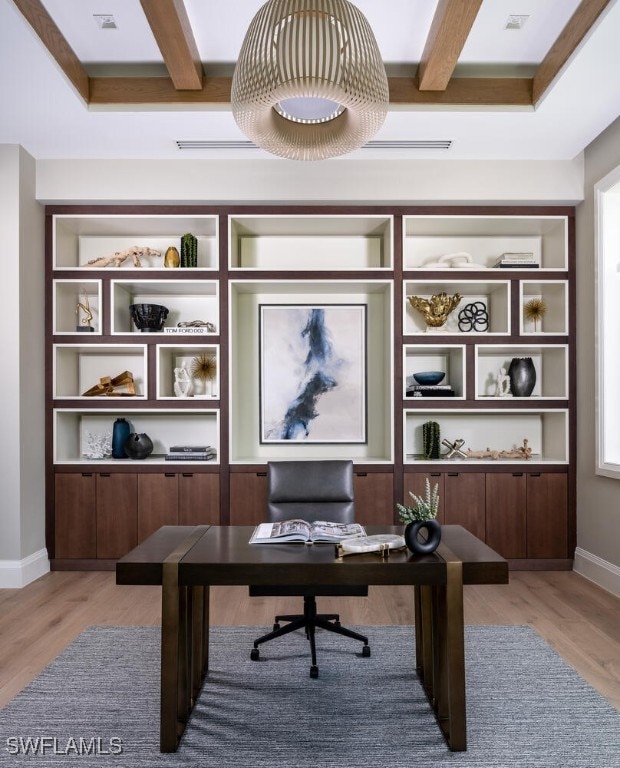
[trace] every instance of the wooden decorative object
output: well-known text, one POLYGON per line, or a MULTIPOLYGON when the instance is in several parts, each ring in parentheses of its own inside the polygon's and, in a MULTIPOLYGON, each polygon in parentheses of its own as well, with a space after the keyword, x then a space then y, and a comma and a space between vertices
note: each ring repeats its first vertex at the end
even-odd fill
POLYGON ((141 257, 161 257, 161 252, 145 246, 134 246, 124 251, 115 252, 113 255, 106 257, 100 257, 89 261, 87 266, 106 267, 112 265, 116 267, 120 267, 122 263, 131 257, 133 261, 133 265, 138 268, 142 266, 141 257))

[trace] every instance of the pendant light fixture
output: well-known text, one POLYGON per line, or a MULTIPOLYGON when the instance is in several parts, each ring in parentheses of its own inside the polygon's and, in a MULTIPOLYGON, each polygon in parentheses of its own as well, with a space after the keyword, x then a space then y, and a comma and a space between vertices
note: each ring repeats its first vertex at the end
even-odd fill
POLYGON ((254 17, 246 34, 234 72, 231 95, 233 115, 242 132, 258 146, 274 155, 297 160, 320 160, 345 154, 360 147, 372 138, 384 122, 389 100, 387 76, 374 35, 364 15, 349 0, 268 0, 254 17))

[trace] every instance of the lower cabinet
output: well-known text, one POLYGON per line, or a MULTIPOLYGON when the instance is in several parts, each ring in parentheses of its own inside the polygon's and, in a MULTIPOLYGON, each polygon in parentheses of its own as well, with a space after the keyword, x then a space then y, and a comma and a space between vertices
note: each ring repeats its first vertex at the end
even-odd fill
POLYGON ((572 556, 568 549, 568 476, 563 472, 513 472, 454 472, 404 473, 405 505, 410 501, 408 490, 421 497, 425 492, 425 481, 428 476, 432 488, 437 482, 440 496, 439 522, 446 524, 460 524, 473 533, 504 557, 511 560, 566 559, 572 556))
POLYGON ((137 474, 113 473, 99 473, 96 478, 97 559, 117 559, 121 557, 137 545, 137 524, 138 512, 137 505, 137 474))
POLYGON ((118 559, 163 525, 177 525, 220 524, 219 495, 219 478, 218 474, 188 473, 140 473, 102 472, 98 473, 58 473, 55 478, 55 560, 118 559))
POLYGON ((55 557, 59 559, 88 559, 97 557, 96 514, 96 479, 94 473, 58 474, 55 479, 55 557))
MULTIPOLYGON (((393 473, 361 472, 354 471, 355 519, 363 525, 392 525, 394 517, 393 486, 393 473)), ((266 520, 267 497, 267 473, 263 470, 253 472, 230 472, 230 525, 256 525, 266 520)))
POLYGON ((476 473, 448 472, 446 473, 406 473, 404 487, 405 494, 404 505, 409 506, 411 501, 409 491, 423 498, 425 494, 426 479, 428 476, 431 491, 437 483, 440 500, 438 516, 439 523, 461 525, 479 538, 485 540, 485 473, 476 473))

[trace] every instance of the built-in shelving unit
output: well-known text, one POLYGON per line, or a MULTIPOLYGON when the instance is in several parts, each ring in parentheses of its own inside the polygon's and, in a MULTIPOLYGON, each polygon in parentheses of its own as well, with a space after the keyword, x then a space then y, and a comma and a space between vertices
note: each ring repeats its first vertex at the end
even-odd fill
MULTIPOLYGON (((574 508, 574 217, 571 208, 501 207, 468 208, 315 206, 211 208, 206 206, 73 206, 48 209, 48 479, 49 483, 48 544, 56 568, 107 566, 160 524, 252 524, 263 520, 267 460, 349 458, 355 462, 356 517, 366 524, 395 522, 395 502, 405 500, 408 489, 420 493, 428 476, 440 485, 442 522, 460 522, 512 560, 514 567, 569 567, 575 543, 574 508), (334 400, 333 425, 350 406, 359 412, 360 435, 345 439, 332 430, 309 440, 302 430, 275 438, 265 423, 264 385, 271 360, 264 318, 271 312, 322 310, 326 315, 343 306, 358 320, 351 344, 358 344, 359 385, 351 399, 334 400), (149 434, 155 450, 146 460, 112 459, 106 451, 116 418, 126 418, 134 432, 149 434), (440 292, 461 297, 444 326, 432 329, 408 299, 413 296, 429 300, 440 292), (531 358, 536 380, 528 397, 507 392, 506 377, 513 358, 531 358), (164 267, 164 254, 188 232, 198 239, 196 267, 164 267), (159 304, 169 310, 162 329, 143 332, 132 321, 130 305, 159 304), (429 421, 437 423, 442 441, 459 444, 467 457, 450 454, 442 442, 439 459, 426 456, 422 430, 429 421), (134 393, 85 394, 98 382, 128 371, 132 373, 134 393), (215 456, 194 461, 165 459, 173 446, 212 447, 215 456), (487 320, 470 327, 458 315, 471 305, 483 310, 487 320), (193 372, 198 361, 208 360, 214 375, 204 383, 193 372), (441 384, 422 386, 415 376, 437 371, 441 384), (514 546, 515 530, 526 531, 527 544, 514 546), (530 307, 537 305, 543 313, 533 320, 530 307), (517 453, 527 439, 528 459, 517 453), (541 509, 554 524, 541 525, 541 509), (186 388, 177 386, 181 376, 190 381, 186 388)), ((301 367, 287 380, 288 391, 304 378, 301 367)), ((313 402, 329 408, 329 394, 313 402)))

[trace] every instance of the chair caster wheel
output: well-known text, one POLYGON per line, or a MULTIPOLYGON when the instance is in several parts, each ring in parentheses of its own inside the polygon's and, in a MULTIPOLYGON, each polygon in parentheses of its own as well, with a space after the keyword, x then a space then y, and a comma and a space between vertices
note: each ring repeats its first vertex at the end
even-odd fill
POLYGON ((364 645, 362 651, 362 656, 365 657, 370 657, 371 655, 371 650, 369 645, 364 645))
POLYGON ((318 678, 319 674, 318 666, 314 665, 312 665, 310 669, 310 677, 315 679, 318 678))
POLYGON ((341 626, 341 622, 339 620, 335 620, 334 622, 334 626, 336 627, 340 627, 341 626))
POLYGON ((250 657, 252 661, 258 661, 260 656, 258 648, 253 648, 251 651, 250 657))
POLYGON ((273 631, 276 631, 280 629, 281 625, 277 622, 273 624, 273 631))

